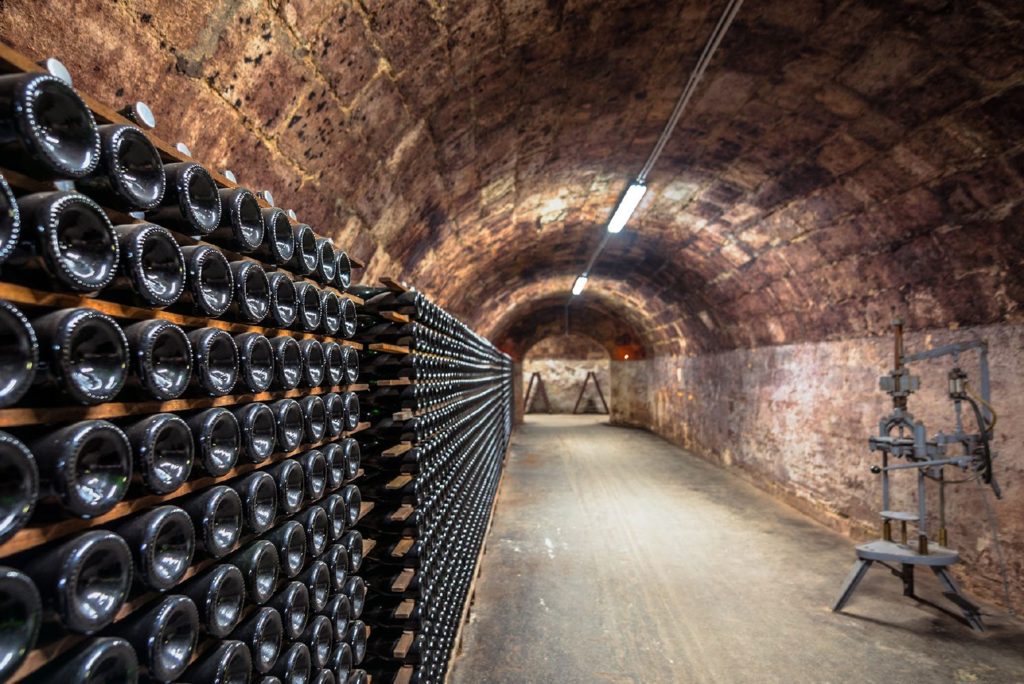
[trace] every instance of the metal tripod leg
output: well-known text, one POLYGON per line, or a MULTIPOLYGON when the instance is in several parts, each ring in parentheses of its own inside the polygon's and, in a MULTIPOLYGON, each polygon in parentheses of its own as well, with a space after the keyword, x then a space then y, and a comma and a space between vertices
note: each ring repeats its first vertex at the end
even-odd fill
POLYGON ((832 607, 833 612, 840 611, 850 598, 858 585, 874 561, 863 559, 858 559, 845 581, 838 597, 832 607))
POLYGON ((962 594, 954 580, 945 567, 941 566, 933 566, 932 570, 946 590, 944 596, 958 606, 972 629, 979 631, 984 631, 984 626, 981 619, 980 609, 962 594))

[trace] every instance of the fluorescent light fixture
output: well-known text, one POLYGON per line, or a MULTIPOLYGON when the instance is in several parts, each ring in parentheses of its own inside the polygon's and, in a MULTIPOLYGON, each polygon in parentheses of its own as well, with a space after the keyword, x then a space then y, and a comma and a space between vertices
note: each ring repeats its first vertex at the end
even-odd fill
POLYGON ((608 224, 607 229, 609 233, 617 233, 621 232, 641 201, 645 194, 647 189, 645 184, 635 180, 628 188, 625 193, 608 224))
POLYGON ((572 288, 572 296, 580 295, 583 291, 586 285, 588 280, 588 276, 584 275, 580 275, 576 279, 572 288))

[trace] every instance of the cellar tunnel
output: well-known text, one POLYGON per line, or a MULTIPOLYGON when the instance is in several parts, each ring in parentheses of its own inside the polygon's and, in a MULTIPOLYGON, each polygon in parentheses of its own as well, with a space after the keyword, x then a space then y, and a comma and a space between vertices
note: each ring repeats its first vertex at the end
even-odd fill
MULTIPOLYGON (((963 558, 954 575, 976 597, 1024 611, 1024 125, 1024 5, 1017 0, 747 0, 739 9, 649 175, 646 194, 623 232, 609 236, 604 228, 662 132, 728 0, 395 0, 6 0, 0 4, 0 39, 35 59, 56 56, 69 68, 77 88, 115 107, 140 99, 152 107, 162 139, 185 142, 197 158, 272 197, 367 265, 354 278, 370 284, 387 275, 412 284, 512 357, 516 419, 523 419, 524 361, 532 348, 567 335, 589 338, 608 355, 609 426, 587 423, 587 429, 641 428, 752 486, 851 541, 878 536, 879 482, 866 441, 893 403, 877 383, 892 368, 894 317, 904 321, 908 350, 983 340, 988 344, 992 404, 1000 415, 991 446, 1004 498, 992 508, 1000 543, 993 542, 985 500, 969 489, 950 490, 949 534, 963 558), (581 295, 569 294, 599 245, 604 245, 581 295)), ((949 421, 949 399, 923 392, 908 401, 932 433, 949 421)), ((920 372, 930 388, 945 387, 947 367, 933 364, 920 372)))

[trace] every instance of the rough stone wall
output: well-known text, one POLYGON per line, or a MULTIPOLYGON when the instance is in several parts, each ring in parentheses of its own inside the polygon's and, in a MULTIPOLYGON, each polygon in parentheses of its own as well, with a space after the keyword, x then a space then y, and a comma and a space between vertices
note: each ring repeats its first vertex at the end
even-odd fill
MULTIPOLYGON (((708 459, 732 469, 818 519, 859 539, 879 534, 880 480, 868 470, 879 458, 867 450, 868 435, 876 433, 879 418, 892 407, 888 396, 878 390, 878 378, 892 366, 892 340, 887 338, 862 338, 834 342, 797 344, 732 351, 695 357, 659 357, 649 362, 654 431, 708 459)), ((994 468, 1005 497, 994 504, 1008 565, 1013 600, 1018 610, 1024 607, 1024 392, 1024 326, 987 326, 953 331, 943 330, 908 335, 908 351, 979 337, 989 342, 993 403, 999 415, 994 446, 999 455, 994 468)), ((971 483, 948 489, 950 544, 960 551, 965 562, 959 571, 969 588, 990 599, 1001 600, 1000 577, 982 498, 991 494, 971 483)), ((909 410, 928 427, 929 435, 952 426, 952 405, 944 395, 949 360, 914 365, 914 373, 921 376, 923 389, 909 399, 909 410)), ((978 385, 973 356, 967 353, 960 363, 978 385)), ((837 590, 846 568, 837 568, 837 590)))
POLYGON ((650 393, 652 360, 612 360, 610 370, 611 392, 611 408, 610 423, 618 425, 645 428, 649 428, 652 424, 650 393))
MULTIPOLYGON (((608 352, 589 337, 574 335, 558 335, 539 342, 528 352, 523 363, 523 374, 524 392, 533 373, 538 372, 543 380, 553 413, 572 413, 581 388, 589 372, 595 373, 607 403, 612 407, 608 352)), ((588 384, 580 406, 580 412, 604 412, 592 380, 588 384)), ((543 412, 543 404, 539 399, 531 402, 532 411, 543 412)))

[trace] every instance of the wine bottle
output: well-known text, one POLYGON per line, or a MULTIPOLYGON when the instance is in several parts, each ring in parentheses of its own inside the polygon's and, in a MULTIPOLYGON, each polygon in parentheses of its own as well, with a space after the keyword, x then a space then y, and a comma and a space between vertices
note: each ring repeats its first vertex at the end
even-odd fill
POLYGON ((72 87, 59 78, 45 73, 22 73, 0 76, 0 152, 6 166, 40 178, 83 178, 95 170, 100 160, 100 136, 92 113, 72 87))
POLYGON ((124 387, 128 373, 128 345, 124 333, 113 319, 95 310, 80 308, 54 311, 34 320, 32 324, 38 338, 40 347, 40 370, 34 378, 41 391, 55 385, 73 400, 83 404, 96 404, 109 401, 124 387))
POLYGON ((219 328, 207 327, 191 331, 188 336, 193 352, 193 381, 203 393, 213 396, 222 396, 230 394, 235 385, 238 374, 238 353, 233 339, 230 334, 219 328))
POLYGON ((16 307, 0 299, 0 373, 5 380, 0 385, 0 408, 10 406, 21 400, 32 385, 39 361, 39 344, 34 330, 27 317, 16 307))
POLYGON ((231 310, 236 318, 248 323, 259 324, 269 315, 270 306, 269 282, 263 269, 257 262, 246 260, 230 262, 235 291, 231 310))
POLYGON ((324 457, 326 468, 326 476, 325 491, 332 491, 336 490, 342 486, 346 480, 345 457, 344 451, 340 442, 334 442, 324 445, 320 450, 324 457))
POLYGON ((127 296, 115 297, 138 305, 150 307, 166 307, 175 303, 181 296, 185 288, 186 268, 183 254, 170 232, 163 227, 147 223, 114 226, 113 230, 117 238, 120 254, 120 277, 113 281, 110 289, 113 294, 125 292, 127 296))
POLYGON ((342 440, 339 444, 341 446, 345 460, 345 477, 346 481, 356 478, 359 472, 361 463, 361 451, 359 443, 356 439, 350 437, 342 440))
MULTIPOLYGON (((310 562, 304 570, 297 576, 297 580, 306 585, 310 600, 311 610, 315 613, 320 613, 325 609, 331 594, 331 579, 329 567, 324 561, 317 559, 310 562)), ((315 507, 311 510, 322 510, 315 507)))
POLYGON ((113 631, 131 644, 154 680, 161 682, 175 681, 182 675, 188 665, 198 640, 199 620, 197 608, 190 598, 179 595, 173 595, 164 598, 152 608, 137 611, 117 623, 113 631))
POLYGON ((132 324, 124 329, 130 352, 130 365, 132 372, 127 381, 129 391, 162 401, 178 398, 186 389, 191 379, 192 365, 192 351, 188 338, 181 328, 164 320, 154 319, 132 324))
POLYGON ((347 528, 347 512, 344 500, 337 494, 331 494, 320 502, 319 507, 324 511, 326 524, 327 539, 331 542, 339 541, 347 528))
POLYGON ((295 389, 302 379, 303 371, 302 355, 298 343, 294 338, 286 336, 281 336, 270 339, 274 354, 274 385, 277 389, 288 390, 295 389))
POLYGON ((347 524, 350 528, 356 525, 360 518, 362 501, 360 488, 352 484, 343 486, 339 493, 345 505, 346 517, 347 524))
POLYGON ((35 457, 39 472, 41 494, 55 497, 67 512, 80 518, 89 519, 105 514, 125 497, 132 474, 132 451, 127 437, 120 429, 107 421, 93 420, 72 424, 46 434, 30 442, 29 447, 35 457))
POLYGON ((132 581, 132 561, 130 549, 122 538, 110 531, 94 529, 80 534, 54 547, 46 547, 33 554, 22 569, 35 582, 43 601, 44 610, 54 614, 67 630, 84 634, 93 634, 110 624, 126 600, 132 581))
POLYGON ((294 284, 290 278, 280 271, 267 273, 269 293, 269 319, 272 325, 282 328, 291 328, 296 320, 298 305, 294 284))
POLYGON ((315 668, 321 669, 327 667, 333 648, 333 629, 329 619, 322 615, 314 615, 308 622, 298 640, 307 645, 311 653, 312 663, 315 668))
POLYGON ((336 253, 336 264, 334 286, 343 293, 351 286, 352 261, 346 252, 338 250, 336 253))
POLYGON ((363 558, 363 538, 361 533, 357 530, 350 530, 344 534, 339 543, 345 548, 348 554, 348 573, 359 573, 363 558))
POLYGON ((279 451, 290 453, 299 447, 302 442, 304 434, 304 418, 299 404, 293 399, 286 398, 273 402, 270 406, 274 413, 277 425, 277 447, 279 451))
POLYGON ((286 639, 293 640, 298 639, 305 628, 310 616, 310 606, 308 592, 306 586, 298 581, 290 581, 268 601, 268 605, 276 609, 281 615, 286 639))
POLYGON ((6 681, 18 668, 30 650, 34 648, 39 632, 42 619, 42 600, 36 586, 28 576, 13 568, 0 566, 0 615, 4 615, 3 638, 0 642, 0 680, 6 681))
POLYGON ((344 360, 341 352, 342 347, 339 343, 332 341, 322 342, 325 365, 325 370, 324 385, 332 388, 341 385, 345 382, 344 373, 344 360))
POLYGON ((327 429, 327 416, 324 401, 319 395, 309 395, 298 401, 303 414, 304 422, 304 442, 309 443, 319 443, 324 439, 327 429))
MULTIPOLYGON (((0 500, 0 543, 7 540, 25 525, 33 514, 39 494, 39 473, 35 458, 26 445, 10 434, 0 431, 0 470, 4 475, 3 485, 4 495, 0 500)), ((0 657, 0 672, 3 667, 0 657)))
POLYGON ((257 673, 265 673, 270 671, 276 662, 283 646, 284 640, 283 623, 279 611, 270 607, 265 606, 260 608, 231 633, 231 639, 241 641, 248 646, 253 657, 252 666, 257 673))
POLYGON ((304 386, 315 388, 322 384, 325 372, 325 363, 322 344, 316 339, 305 339, 298 342, 302 361, 302 382, 304 386))
POLYGON ((347 596, 341 593, 333 593, 328 600, 327 603, 321 612, 331 620, 332 627, 334 628, 334 639, 336 643, 343 642, 347 633, 348 623, 351 618, 351 605, 347 596))
POLYGON ((239 424, 234 415, 226 409, 219 407, 199 411, 189 416, 187 422, 192 432, 196 448, 196 462, 210 475, 218 477, 227 473, 235 466, 240 452, 242 440, 239 424))
POLYGON ((338 592, 343 588, 350 569, 350 563, 349 554, 347 549, 341 542, 328 546, 321 558, 327 564, 331 574, 331 580, 332 590, 338 592))
POLYGON ((207 170, 199 164, 192 162, 178 162, 164 165, 163 169, 166 181, 164 196, 158 206, 147 213, 147 218, 157 224, 183 231, 191 235, 207 235, 218 227, 221 216, 221 205, 217 185, 207 170))
POLYGON ((241 571, 235 566, 228 563, 221 563, 184 583, 179 591, 194 602, 198 610, 201 624, 209 635, 221 638, 226 637, 239 623, 245 603, 245 580, 241 571))
POLYGON ((272 529, 264 535, 264 539, 271 542, 277 550, 282 571, 287 578, 295 578, 305 565, 307 555, 305 531, 300 523, 291 519, 272 529))
POLYGON ((257 257, 264 261, 278 265, 286 264, 292 257, 294 253, 294 237, 291 224, 285 211, 276 207, 261 210, 265 227, 263 246, 255 252, 257 257))
POLYGON ((306 682, 310 679, 312 672, 311 656, 308 647, 300 642, 294 642, 279 657, 270 672, 284 682, 306 682))
POLYGON ((355 336, 357 329, 357 311, 354 302, 347 298, 339 298, 340 314, 340 324, 338 334, 345 339, 351 339, 355 336))
POLYGON ((293 282, 296 291, 297 311, 297 324, 302 330, 314 331, 319 328, 322 316, 322 303, 319 289, 311 283, 302 280, 293 282))
POLYGON ((146 135, 137 126, 116 124, 98 126, 101 151, 99 165, 94 173, 78 181, 75 187, 107 206, 123 211, 146 211, 158 206, 164 195, 166 184, 162 161, 159 152, 146 135))
POLYGON ((320 329, 326 335, 332 336, 337 335, 342 323, 342 319, 341 300, 336 293, 331 290, 325 289, 320 291, 321 307, 322 316, 320 329))
POLYGON ((339 637, 336 631, 334 644, 334 648, 330 657, 327 668, 334 674, 336 682, 347 684, 349 680, 349 676, 353 666, 351 647, 347 643, 343 641, 344 633, 339 637))
POLYGON ((267 391, 274 377, 273 350, 268 339, 262 334, 252 332, 236 335, 234 339, 239 355, 239 378, 242 388, 256 394, 267 391))
POLYGON ((211 242, 225 245, 238 252, 247 253, 255 251, 263 244, 265 231, 264 217, 256 196, 249 190, 242 188, 226 188, 218 190, 221 207, 219 226, 209 233, 207 239, 211 242))
POLYGON ((155 494, 168 494, 180 488, 187 480, 192 470, 194 455, 194 445, 192 433, 187 423, 175 414, 163 413, 149 416, 130 424, 125 431, 135 456, 134 467, 146 488, 155 494))
POLYGON ((349 432, 355 431, 359 424, 360 410, 358 396, 352 391, 341 393, 344 411, 344 420, 345 430, 349 432))
POLYGON ((322 399, 324 407, 326 421, 325 426, 325 434, 330 437, 335 438, 339 437, 345 428, 343 400, 339 394, 332 392, 323 395, 322 399))
POLYGON ((267 404, 255 402, 238 406, 232 410, 241 428, 242 434, 242 453, 248 462, 257 463, 263 463, 275 452, 277 427, 274 413, 267 404))
POLYGON ((329 520, 326 512, 321 506, 310 506, 300 514, 299 519, 306 534, 308 554, 312 558, 317 558, 322 555, 330 539, 329 520))
POLYGON ((183 680, 189 682, 200 682, 212 684, 250 684, 253 665, 252 655, 249 648, 245 643, 235 640, 224 640, 210 653, 206 654, 186 669, 183 675, 183 680))
POLYGON ((113 637, 103 637, 88 640, 82 645, 43 666, 22 680, 27 684, 48 684, 52 682, 82 682, 92 684, 106 683, 137 684, 139 675, 139 663, 134 648, 124 639, 113 637))
POLYGON ((186 264, 186 287, 180 299, 183 308, 211 318, 219 318, 227 311, 233 301, 234 282, 229 263, 220 251, 207 245, 199 245, 180 248, 186 264))
POLYGON ((249 600, 258 605, 266 603, 274 593, 280 573, 280 563, 277 550, 271 542, 262 539, 253 541, 228 558, 228 562, 239 568, 245 578, 246 594, 249 600))
MULTIPOLYGON (((360 620, 356 619, 352 619, 349 623, 346 641, 352 649, 353 664, 358 665, 362 662, 366 654, 366 625, 360 620)), ((356 614, 354 605, 353 607, 353 615, 356 614)))
POLYGON ((367 589, 363 578, 357 575, 350 574, 340 592, 349 598, 351 609, 351 617, 354 619, 360 618, 365 604, 367 589))
POLYGON ((189 516, 197 533, 197 547, 216 559, 222 557, 232 550, 240 538, 243 519, 241 498, 235 490, 225 485, 216 485, 176 500, 189 516))
POLYGON ((21 219, 16 198, 6 179, 0 174, 0 264, 6 262, 18 245, 21 229, 21 219))
POLYGON ((327 481, 327 468, 326 461, 321 450, 313 449, 295 458, 301 467, 303 474, 303 482, 306 502, 310 503, 320 500, 325 493, 327 481))
POLYGON ((344 379, 342 383, 347 385, 354 384, 358 381, 360 373, 360 358, 357 350, 349 346, 341 345, 342 359, 342 366, 344 369, 344 379))
POLYGON ((361 619, 368 624, 373 625, 371 637, 375 636, 379 627, 388 627, 408 630, 413 629, 420 629, 422 625, 422 603, 401 597, 381 596, 375 596, 373 600, 366 603, 361 619))
POLYGON ((315 239, 316 263, 312 276, 325 285, 330 285, 334 282, 337 271, 337 258, 332 241, 327 238, 319 237, 315 239))
POLYGON ((423 634, 416 634, 413 638, 411 644, 405 645, 400 643, 405 639, 405 629, 391 627, 375 627, 367 639, 366 652, 368 656, 400 661, 413 664, 418 663, 425 646, 423 634), (405 654, 400 657, 396 654, 400 649, 400 645, 405 654))
POLYGON ((316 267, 317 260, 316 243, 316 237, 312 229, 307 224, 296 224, 292 226, 294 247, 292 257, 286 264, 286 268, 299 275, 306 275, 312 273, 316 267))
POLYGON ((261 534, 271 528, 277 516, 277 486, 273 477, 262 471, 257 471, 228 483, 239 495, 243 504, 243 521, 250 531, 256 534, 261 534))
POLYGON ((165 505, 111 524, 112 528, 122 537, 132 550, 135 563, 135 576, 141 583, 156 591, 166 591, 180 582, 191 564, 195 548, 195 532, 188 514, 177 506, 165 505))

